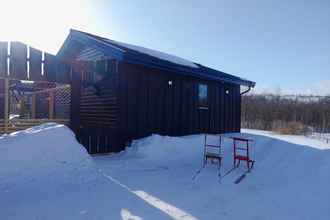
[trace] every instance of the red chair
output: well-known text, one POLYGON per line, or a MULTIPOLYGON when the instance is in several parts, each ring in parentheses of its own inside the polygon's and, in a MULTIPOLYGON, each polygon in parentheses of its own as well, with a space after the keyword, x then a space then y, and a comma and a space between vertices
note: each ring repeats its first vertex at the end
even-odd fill
POLYGON ((253 142, 253 140, 249 139, 235 137, 231 137, 232 140, 233 138, 233 146, 234 164, 234 168, 236 168, 240 165, 240 161, 245 161, 247 165, 248 171, 249 171, 252 169, 255 162, 255 161, 251 159, 250 150, 250 142, 253 142), (240 142, 242 145, 241 147, 239 144, 240 142))

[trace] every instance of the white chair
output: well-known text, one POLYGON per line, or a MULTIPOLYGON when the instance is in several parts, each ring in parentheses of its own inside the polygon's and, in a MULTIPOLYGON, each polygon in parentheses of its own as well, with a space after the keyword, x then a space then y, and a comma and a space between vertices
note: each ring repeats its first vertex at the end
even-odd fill
POLYGON ((221 135, 217 136, 219 137, 218 144, 208 144, 207 141, 207 134, 205 134, 204 149, 203 163, 203 167, 205 167, 205 166, 210 159, 212 165, 216 160, 218 164, 219 173, 220 175, 220 172, 222 160, 223 155, 222 154, 222 139, 221 135))

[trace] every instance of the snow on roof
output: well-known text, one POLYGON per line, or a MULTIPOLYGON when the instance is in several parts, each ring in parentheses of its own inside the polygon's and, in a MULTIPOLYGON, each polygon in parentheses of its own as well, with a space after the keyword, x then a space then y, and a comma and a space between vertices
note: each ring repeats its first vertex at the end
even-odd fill
POLYGON ((159 59, 164 60, 177 64, 194 68, 199 68, 196 64, 190 61, 177 56, 168 54, 166 53, 151 49, 129 44, 116 41, 108 39, 105 39, 105 41, 109 42, 109 43, 117 45, 121 47, 128 48, 128 49, 136 51, 140 53, 146 54, 159 59))
POLYGON ((256 82, 249 81, 227 73, 213 69, 177 56, 155 50, 108 39, 88 33, 72 29, 66 40, 57 54, 60 59, 75 59, 75 53, 80 53, 79 50, 85 48, 91 49, 86 55, 84 51, 82 56, 78 59, 94 61, 100 58, 100 57, 105 58, 117 59, 118 61, 122 61, 149 66, 152 68, 157 68, 178 74, 186 75, 209 80, 227 82, 239 85, 254 87, 256 82))

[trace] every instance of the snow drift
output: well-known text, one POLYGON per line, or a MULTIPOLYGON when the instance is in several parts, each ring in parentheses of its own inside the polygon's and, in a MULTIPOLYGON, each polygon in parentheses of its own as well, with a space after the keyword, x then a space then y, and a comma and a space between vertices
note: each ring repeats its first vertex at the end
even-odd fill
MULTIPOLYGON (((64 208, 68 203, 75 204, 70 198, 75 191, 81 192, 80 196, 75 198, 83 198, 86 190, 85 183, 97 181, 90 157, 82 146, 76 141, 73 133, 66 126, 53 123, 50 123, 17 132, 6 135, 0 136, 0 205, 1 209, 0 214, 0 219, 56 219, 63 215, 72 216, 72 212, 64 208), (59 212, 62 208, 63 212, 59 212), (49 217, 46 213, 49 212, 49 217)), ((71 208, 74 210, 74 204, 71 208)))
MULTIPOLYGON (((114 155, 89 156, 83 147, 76 141, 73 133, 66 126, 55 124, 47 124, 0 137, 0 219, 124 219, 173 219, 177 220, 218 219, 321 219, 330 220, 330 171, 330 146, 324 142, 301 136, 277 135, 270 132, 251 130, 244 130, 245 134, 227 134, 230 135, 241 135, 254 139, 253 154, 256 164, 252 171, 238 184, 233 183, 246 169, 244 162, 239 169, 235 170, 219 182, 217 166, 209 165, 192 181, 192 177, 201 166, 203 153, 204 135, 196 135, 181 137, 171 137, 155 135, 135 141, 132 146, 125 151, 114 155)), ((221 170, 222 175, 233 167, 231 140, 225 139, 223 149, 224 159, 221 170)), ((215 144, 219 140, 214 136, 210 136, 208 144, 215 144)))
POLYGON ((61 173, 66 168, 74 166, 79 167, 78 164, 86 164, 90 158, 86 151, 76 140, 74 135, 70 129, 63 125, 52 123, 48 123, 40 126, 33 127, 29 129, 12 133, 8 135, 4 135, 0 137, 0 176, 6 176, 6 180, 7 182, 9 177, 16 178, 21 175, 40 177, 40 175, 59 171, 61 173))
MULTIPOLYGON (((181 209, 198 219, 317 219, 330 219, 330 190, 329 186, 330 180, 330 146, 323 142, 301 136, 279 135, 269 132, 249 130, 244 130, 245 134, 227 134, 227 136, 240 135, 256 140, 253 144, 253 152, 256 163, 254 169, 238 185, 233 182, 247 170, 244 162, 240 167, 219 181, 217 174, 217 165, 208 165, 197 177, 194 182, 192 178, 201 165, 202 161, 204 138, 203 134, 183 137, 170 137, 155 135, 134 142, 133 146, 125 152, 111 157, 98 158, 96 162, 108 174, 130 187, 151 193, 163 201, 169 201, 173 206, 181 209)), ((222 174, 231 169, 233 165, 231 140, 227 138, 224 142, 224 159, 221 170, 222 174)), ((216 144, 218 140, 214 135, 208 138, 210 144, 216 144)))
POLYGON ((140 219, 134 215, 146 213, 149 219, 168 219, 167 215, 158 211, 137 196, 105 177, 104 173, 95 165, 94 160, 76 140, 71 130, 63 125, 50 123, 0 137, 0 219, 12 220, 31 219, 53 220, 62 219, 95 219, 99 220, 120 219, 140 219))

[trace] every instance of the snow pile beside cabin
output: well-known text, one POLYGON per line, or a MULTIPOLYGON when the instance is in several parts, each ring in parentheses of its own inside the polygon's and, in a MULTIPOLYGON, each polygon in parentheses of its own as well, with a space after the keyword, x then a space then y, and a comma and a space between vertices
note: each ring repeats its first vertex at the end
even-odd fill
POLYGON ((85 149, 81 147, 81 145, 77 143, 72 132, 65 126, 53 123, 49 123, 39 126, 33 127, 29 129, 12 133, 8 135, 0 136, 0 152, 1 157, 0 164, 0 173, 11 174, 8 176, 25 175, 41 175, 46 169, 48 173, 50 169, 55 172, 57 168, 59 170, 62 164, 71 164, 84 163, 88 162, 90 158, 85 149))
POLYGON ((84 147, 77 142, 72 131, 63 125, 53 124, 45 124, 43 125, 0 137, 0 219, 12 220, 31 219, 55 220, 60 219, 95 219, 99 220, 120 219, 128 219, 132 217, 132 213, 147 213, 148 219, 165 219, 166 215, 160 213, 123 188, 105 178, 103 174, 99 172, 92 159, 87 153, 84 147))
MULTIPOLYGON (((78 190, 82 192, 86 190, 84 184, 98 179, 93 174, 90 166, 92 161, 84 148, 76 141, 73 133, 66 126, 53 123, 50 123, 6 135, 0 136, 0 204, 1 210, 0 215, 0 219, 48 219, 47 212, 55 218, 66 214, 70 217, 70 207, 68 203, 74 203, 70 197, 78 190)), ((75 199, 84 197, 83 193, 75 199)), ((71 208, 74 209, 74 204, 71 208)))
MULTIPOLYGON (((132 146, 125 151, 115 155, 103 155, 92 157, 88 155, 83 147, 76 141, 73 133, 66 126, 55 124, 46 124, 23 131, 0 137, 0 219, 162 219, 190 220, 205 219, 325 219, 330 219, 330 187, 330 146, 324 142, 300 136, 291 136, 279 135, 269 132, 250 130, 244 130, 245 134, 229 134, 225 136, 238 135, 254 139, 253 156, 256 161, 254 169, 238 184, 234 184, 235 180, 247 170, 244 163, 219 181, 217 165, 208 165, 193 181, 192 179, 202 162, 204 135, 196 135, 181 137, 171 137, 155 135, 135 141, 132 146)), ((224 160, 221 170, 222 175, 232 168, 232 148, 230 139, 225 138, 223 145, 224 160)), ((216 136, 210 136, 209 143, 217 144, 218 140, 216 136)))
MULTIPOLYGON (((256 161, 254 169, 238 184, 233 183, 246 171, 246 165, 242 162, 240 167, 224 177, 219 181, 217 169, 217 165, 207 165, 193 182, 192 178, 201 166, 202 161, 204 138, 203 134, 183 137, 170 137, 155 135, 134 142, 132 147, 118 155, 100 157, 96 158, 96 163, 110 176, 126 186, 147 193, 158 200, 168 203, 177 208, 181 209, 191 217, 186 219, 297 219, 330 219, 330 190, 329 186, 330 178, 330 146, 322 142, 301 136, 287 136, 261 131, 245 130, 241 136, 254 139, 253 150, 253 156, 256 161)), ((233 167, 231 139, 225 138, 223 150, 224 158, 221 170, 222 176, 233 167)), ((207 142, 211 144, 217 144, 218 140, 215 136, 210 136, 207 142)), ((225 136, 238 135, 236 134, 228 134, 225 136)))

